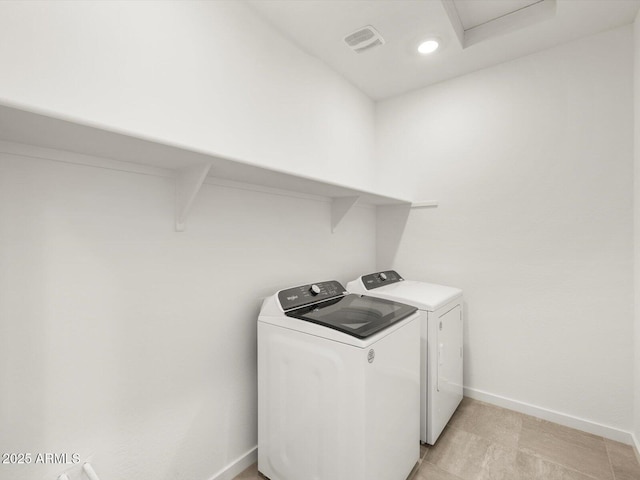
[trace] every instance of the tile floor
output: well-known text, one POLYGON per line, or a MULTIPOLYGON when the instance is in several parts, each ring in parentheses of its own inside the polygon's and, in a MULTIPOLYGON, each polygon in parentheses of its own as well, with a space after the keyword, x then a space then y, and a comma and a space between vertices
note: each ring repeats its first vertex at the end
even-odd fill
MULTIPOLYGON (((421 447, 421 459, 408 480, 640 480, 640 466, 631 447, 617 442, 474 400, 465 398, 434 447, 421 447)), ((253 464, 234 480, 260 480, 265 479, 257 471, 257 465, 253 464)))

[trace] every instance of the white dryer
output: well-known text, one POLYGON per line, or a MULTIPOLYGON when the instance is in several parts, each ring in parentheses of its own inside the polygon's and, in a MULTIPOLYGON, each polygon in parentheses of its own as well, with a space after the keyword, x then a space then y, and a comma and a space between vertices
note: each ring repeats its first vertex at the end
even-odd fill
POLYGON ((338 281, 329 281, 281 290, 264 301, 258 321, 258 470, 270 480, 405 480, 419 459, 419 388, 420 331, 419 316, 415 307, 393 301, 347 293, 338 281))
POLYGON ((409 304, 419 309, 421 318, 421 360, 420 364, 421 392, 420 436, 421 442, 433 445, 452 416, 463 397, 463 301, 462 290, 456 288, 416 281, 404 280, 396 271, 391 270, 364 275, 347 284, 347 290, 352 293, 359 293, 409 304))

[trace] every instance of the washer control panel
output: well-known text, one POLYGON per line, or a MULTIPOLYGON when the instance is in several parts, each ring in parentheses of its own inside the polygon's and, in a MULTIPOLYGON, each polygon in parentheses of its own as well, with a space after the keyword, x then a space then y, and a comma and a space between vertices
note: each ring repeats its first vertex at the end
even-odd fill
POLYGON ((386 285, 402 281, 404 280, 397 272, 392 270, 378 272, 362 276, 362 281, 366 289, 369 290, 377 288, 386 285))
POLYGON ((283 310, 288 310, 346 294, 344 287, 337 281, 325 281, 286 289, 278 292, 278 300, 283 310))

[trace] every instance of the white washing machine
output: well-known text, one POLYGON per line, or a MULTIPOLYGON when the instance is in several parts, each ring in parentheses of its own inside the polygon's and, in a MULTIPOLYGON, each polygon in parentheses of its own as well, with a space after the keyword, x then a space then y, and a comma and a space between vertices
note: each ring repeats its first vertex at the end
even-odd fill
POLYGON ((352 293, 359 293, 409 304, 419 309, 421 320, 421 395, 420 436, 421 442, 433 445, 452 416, 463 397, 463 301, 462 290, 456 288, 415 281, 404 280, 397 272, 391 270, 364 275, 347 284, 347 290, 352 293))
POLYGON ((392 301, 347 293, 338 281, 328 281, 281 290, 264 301, 258 321, 258 471, 272 480, 405 480, 419 459, 420 369, 419 316, 415 307, 392 301))

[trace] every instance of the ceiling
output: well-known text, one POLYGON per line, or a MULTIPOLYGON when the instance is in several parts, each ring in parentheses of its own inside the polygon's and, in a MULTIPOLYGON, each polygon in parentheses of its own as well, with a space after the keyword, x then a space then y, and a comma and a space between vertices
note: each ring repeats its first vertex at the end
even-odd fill
POLYGON ((500 0, 486 0, 482 1, 474 0, 454 0, 455 8, 458 14, 464 29, 470 29, 478 26, 498 18, 528 7, 540 2, 542 0, 512 0, 508 1, 500 0))
POLYGON ((308 53, 318 58, 347 79, 374 100, 383 99, 535 52, 605 30, 633 22, 640 5, 640 0, 247 0, 248 4, 263 18, 308 53), (366 26, 373 26, 384 39, 385 44, 356 53, 345 44, 344 37, 366 26), (429 37, 438 37, 441 47, 428 57, 417 54, 417 44, 429 37))

